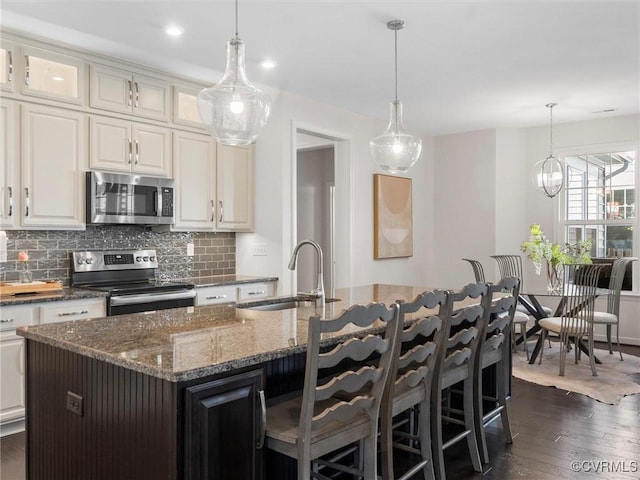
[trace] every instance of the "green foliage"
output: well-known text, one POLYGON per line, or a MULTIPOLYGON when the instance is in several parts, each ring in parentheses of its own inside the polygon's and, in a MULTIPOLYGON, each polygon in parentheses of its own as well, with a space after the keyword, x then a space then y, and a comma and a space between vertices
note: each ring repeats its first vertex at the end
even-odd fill
POLYGON ((521 244, 521 251, 525 252, 534 264, 536 274, 540 275, 542 264, 542 260, 545 260, 550 267, 554 268, 557 266, 566 264, 583 263, 588 264, 592 263, 590 255, 591 244, 590 240, 581 241, 576 244, 565 243, 563 247, 557 243, 552 244, 550 240, 548 240, 539 224, 533 224, 530 228, 531 235, 529 240, 521 244))

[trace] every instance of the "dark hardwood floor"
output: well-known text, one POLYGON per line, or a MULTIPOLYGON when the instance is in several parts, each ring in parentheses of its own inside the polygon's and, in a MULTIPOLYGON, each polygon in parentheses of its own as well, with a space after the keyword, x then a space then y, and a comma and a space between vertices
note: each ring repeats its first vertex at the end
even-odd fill
MULTIPOLYGON (((490 463, 482 474, 473 472, 463 441, 445 452, 448 478, 454 480, 494 479, 499 480, 526 479, 530 480, 585 479, 593 478, 623 480, 640 478, 640 395, 627 396, 617 405, 607 405, 579 394, 573 394, 551 387, 544 387, 513 378, 513 394, 508 407, 514 438, 513 444, 508 445, 504 443, 499 421, 488 428, 487 437, 489 447, 490 463)), ((5 480, 25 480, 25 461, 24 432, 0 438, 1 450, 0 479, 5 480)), ((623 346, 623 352, 640 357, 640 347, 623 346)), ((405 459, 398 457, 398 464, 402 464, 405 459)), ((640 384, 640 374, 636 380, 640 384)))

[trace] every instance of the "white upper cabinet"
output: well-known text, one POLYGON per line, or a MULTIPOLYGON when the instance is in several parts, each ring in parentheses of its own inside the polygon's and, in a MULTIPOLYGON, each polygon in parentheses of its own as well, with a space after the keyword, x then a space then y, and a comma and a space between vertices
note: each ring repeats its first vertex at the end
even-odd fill
POLYGON ((21 94, 78 104, 83 104, 85 100, 84 87, 85 72, 86 68, 85 63, 81 59, 25 45, 22 52, 23 62, 23 69, 21 94))
POLYGON ((16 81, 15 72, 15 63, 17 56, 15 44, 3 39, 0 45, 0 89, 10 92, 15 91, 15 85, 16 81))
POLYGON ((210 135, 185 132, 175 132, 173 141, 174 177, 176 184, 175 213, 175 220, 174 229, 179 230, 212 231, 215 227, 215 212, 216 206, 215 183, 216 143, 210 135))
POLYGON ((21 223, 24 228, 50 228, 85 229, 83 175, 86 169, 87 147, 86 114, 65 109, 29 104, 22 104, 21 140, 22 159, 21 166, 21 223))
POLYGON ((18 190, 19 180, 18 174, 20 165, 19 150, 19 108, 16 102, 0 98, 0 223, 0 228, 10 228, 18 226, 19 194, 18 190))
POLYGON ((144 117, 165 121, 169 121, 170 95, 170 83, 152 77, 131 73, 127 71, 97 64, 90 67, 90 106, 94 108, 103 109, 115 112, 133 114, 144 117))
POLYGON ((232 146, 217 144, 216 190, 217 198, 217 216, 216 225, 219 230, 250 231, 254 228, 254 160, 255 145, 243 146, 232 146))
POLYGON ((199 89, 190 87, 174 85, 173 90, 173 114, 172 121, 176 124, 205 129, 204 125, 201 120, 197 106, 197 94, 199 93, 199 89))
POLYGON ((131 121, 99 116, 90 116, 90 146, 89 165, 91 169, 131 172, 169 177, 172 169, 171 148, 171 130, 167 128, 135 123, 131 121))

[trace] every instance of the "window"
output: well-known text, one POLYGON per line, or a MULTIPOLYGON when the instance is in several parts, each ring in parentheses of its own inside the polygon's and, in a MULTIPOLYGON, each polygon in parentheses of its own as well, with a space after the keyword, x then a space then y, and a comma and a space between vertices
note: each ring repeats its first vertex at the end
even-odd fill
POLYGON ((582 240, 591 240, 592 247, 591 254, 592 258, 613 258, 627 256, 637 256, 638 247, 634 245, 634 237, 637 233, 639 222, 637 214, 637 186, 640 181, 637 169, 637 152, 633 149, 605 153, 564 156, 566 167, 566 188, 564 194, 564 211, 562 217, 566 241, 572 243, 582 240))

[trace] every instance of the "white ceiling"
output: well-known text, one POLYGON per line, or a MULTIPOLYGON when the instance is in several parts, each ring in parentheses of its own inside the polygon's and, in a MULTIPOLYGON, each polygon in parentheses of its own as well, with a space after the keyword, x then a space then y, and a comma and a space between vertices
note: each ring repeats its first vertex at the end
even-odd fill
MULTIPOLYGON (((291 1, 239 0, 239 33, 246 45, 248 77, 251 81, 308 96, 358 113, 385 118, 394 95, 394 35, 385 25, 391 19, 404 19, 407 28, 398 32, 398 95, 404 106, 406 127, 419 134, 438 135, 498 127, 525 127, 549 124, 549 112, 545 104, 555 101, 554 124, 613 115, 637 114, 640 109, 640 0, 495 1, 326 1, 291 1), (279 63, 276 69, 265 72, 258 64, 267 57, 279 63)), ((29 32, 135 62, 164 69, 215 83, 224 69, 226 41, 234 35, 234 0, 50 1, 1 0, 1 28, 29 32), (186 33, 177 40, 164 35, 163 26, 171 21, 182 25, 186 33)))

